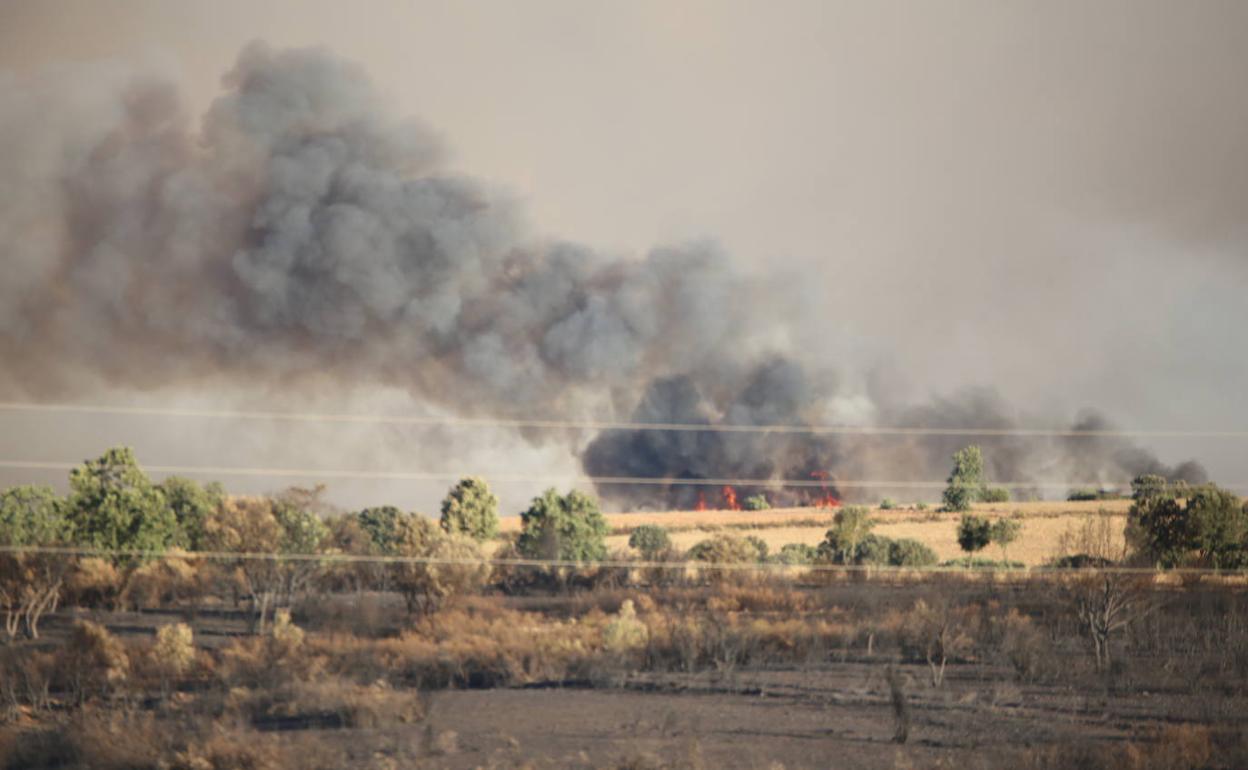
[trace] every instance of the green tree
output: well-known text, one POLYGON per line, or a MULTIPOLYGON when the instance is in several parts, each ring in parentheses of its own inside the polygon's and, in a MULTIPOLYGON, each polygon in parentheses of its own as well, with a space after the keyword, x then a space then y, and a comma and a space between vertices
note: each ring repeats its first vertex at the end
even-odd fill
POLYGON ((1180 500, 1180 494, 1186 492, 1185 487, 1167 482, 1166 478, 1156 475, 1142 475, 1132 481, 1133 503, 1129 511, 1126 535, 1129 544, 1146 560, 1161 567, 1171 567, 1178 566, 1189 549, 1186 513, 1180 500))
POLYGON ((961 517, 957 532, 958 543, 963 550, 972 553, 981 550, 991 542, 992 525, 986 518, 975 515, 966 514, 961 517))
POLYGON ((605 537, 609 529, 595 499, 576 489, 562 496, 552 487, 533 500, 530 508, 521 514, 522 531, 516 545, 521 554, 529 558, 556 560, 585 561, 600 560, 606 557, 605 537))
POLYGON ((1007 560, 1007 552, 1008 546, 1017 540, 1022 530, 1022 523, 1016 518, 1002 518, 993 523, 990 528, 989 535, 990 541, 1001 548, 1003 560, 1007 560))
POLYGON ((1219 568, 1240 568, 1248 565, 1248 512, 1237 496, 1227 490, 1211 485, 1196 488, 1188 497, 1186 505, 1187 544, 1194 553, 1197 564, 1204 567, 1219 568))
POLYGON ((219 482, 211 482, 204 486, 193 480, 177 476, 170 476, 156 486, 163 493, 167 505, 173 513, 178 525, 178 535, 174 544, 192 551, 200 550, 204 524, 208 518, 223 502, 226 496, 225 490, 219 482))
POLYGON ((986 491, 983 477, 984 473, 984 461, 982 451, 978 446, 972 445, 957 451, 953 457, 953 467, 943 494, 944 506, 949 511, 969 511, 972 502, 982 498, 986 491))
POLYGON ((400 538, 404 531, 405 522, 412 514, 405 513, 396 507, 387 505, 383 506, 367 508, 356 514, 360 527, 366 532, 377 551, 382 554, 392 554, 397 552, 400 538))
MULTIPOLYGON (((175 543, 179 536, 178 522, 163 493, 140 468, 131 449, 126 447, 108 449, 100 458, 86 462, 71 471, 68 516, 74 541, 84 545, 110 551, 126 550, 160 553, 175 543)), ((128 555, 112 554, 108 557, 117 565, 134 565, 141 559, 128 555)))
POLYGON ((631 532, 628 541, 629 546, 639 551, 643 558, 648 561, 653 561, 671 548, 671 539, 666 529, 657 525, 640 525, 631 532))
POLYGON ((821 547, 830 557, 831 561, 844 564, 855 563, 858 555, 859 546, 869 535, 874 523, 870 517, 870 511, 864 506, 847 506, 838 510, 834 517, 833 527, 826 531, 824 542, 821 547))
MULTIPOLYGON (((5 632, 11 640, 21 631, 31 638, 38 638, 38 623, 43 614, 55 609, 63 583, 73 560, 63 554, 13 551, 0 553, 0 604, 5 614, 5 632)), ((22 547, 56 547, 64 544, 69 531, 64 501, 49 487, 18 486, 0 494, 0 545, 22 547)))
POLYGON ((490 489, 485 480, 478 477, 469 477, 461 480, 451 489, 442 503, 440 525, 445 532, 466 535, 480 542, 488 540, 496 536, 499 528, 498 507, 498 499, 490 489))

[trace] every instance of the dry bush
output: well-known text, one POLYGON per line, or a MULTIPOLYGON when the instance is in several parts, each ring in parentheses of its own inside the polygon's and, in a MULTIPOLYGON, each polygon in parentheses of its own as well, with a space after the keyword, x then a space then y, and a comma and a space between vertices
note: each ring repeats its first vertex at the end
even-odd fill
POLYGON ((71 606, 88 607, 112 607, 115 603, 122 586, 122 576, 110 562, 99 558, 80 558, 67 578, 64 590, 64 603, 71 606))
POLYGON ((313 654, 325 660, 329 672, 363 683, 385 680, 393 684, 430 690, 447 687, 488 687, 546 681, 584 680, 590 676, 601 657, 603 628, 609 617, 596 611, 583 618, 565 621, 553 620, 537 614, 514 612, 480 601, 467 606, 440 611, 396 638, 370 640, 351 637, 310 637, 307 643, 313 654))
POLYGON ((59 662, 54 654, 35 650, 25 647, 2 647, 0 651, 0 707, 3 721, 12 720, 30 712, 46 711, 53 705, 50 693, 55 669, 59 662))
POLYGON ((175 606, 183 601, 198 599, 204 588, 198 568, 185 552, 175 550, 158 559, 146 562, 133 571, 117 599, 119 607, 144 608, 155 608, 175 606))
POLYGON ((248 729, 231 729, 218 724, 159 719, 149 712, 87 710, 53 724, 24 729, 12 728, 0 734, 0 768, 15 770, 218 770, 313 770, 343 767, 345 759, 331 742, 308 739, 301 751, 277 736, 248 729))
POLYGON ((230 692, 226 706, 227 712, 253 725, 274 728, 332 727, 373 729, 402 724, 412 724, 422 721, 425 715, 425 702, 417 691, 409 689, 396 689, 383 681, 362 685, 337 677, 328 677, 314 682, 292 682, 278 688, 257 690, 237 688, 230 692))
POLYGON ((322 669, 324 662, 318 655, 309 653, 304 644, 304 632, 290 621, 290 613, 280 609, 266 634, 239 639, 223 649, 216 672, 221 681, 231 687, 275 687, 292 681, 309 679, 322 669))
POLYGON ((900 631, 900 641, 903 654, 911 659, 925 661, 929 666, 932 687, 939 687, 942 683, 948 659, 961 659, 973 648, 973 639, 968 635, 969 627, 966 609, 956 608, 944 595, 936 595, 930 599, 918 599, 908 614, 900 631))
POLYGON ((491 568, 475 541, 465 536, 447 535, 426 522, 424 527, 413 527, 414 531, 401 541, 399 553, 404 556, 445 560, 441 563, 399 562, 391 565, 390 581, 403 595, 410 613, 427 614, 458 597, 480 592, 490 578, 491 568))
POLYGON ((66 643, 60 652, 57 669, 63 685, 72 703, 81 704, 94 697, 109 698, 120 693, 128 682, 131 672, 130 657, 125 645, 117 639, 103 626, 86 620, 76 622, 66 643))
POLYGON ((821 618, 781 617, 772 619, 741 612, 731 599, 711 598, 707 611, 698 613, 657 610, 644 612, 641 617, 649 630, 643 663, 646 668, 657 670, 675 670, 691 672, 707 668, 725 671, 744 665, 765 665, 775 663, 804 663, 825 658, 828 650, 843 645, 852 632, 846 626, 821 618))
POLYGON ((608 622, 603 631, 603 644, 606 651, 622 658, 630 658, 645 647, 648 637, 648 629, 637 617, 635 606, 632 600, 625 600, 617 616, 608 622))

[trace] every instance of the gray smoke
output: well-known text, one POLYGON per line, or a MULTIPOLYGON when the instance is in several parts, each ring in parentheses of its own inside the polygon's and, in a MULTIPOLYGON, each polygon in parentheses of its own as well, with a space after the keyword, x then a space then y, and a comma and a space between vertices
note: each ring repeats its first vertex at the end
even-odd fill
MULTIPOLYGON (((741 425, 804 424, 824 421, 838 386, 827 365, 812 366, 789 350, 784 297, 771 286, 739 277, 714 245, 698 243, 657 248, 639 259, 612 258, 580 245, 539 238, 528 230, 515 204, 488 186, 445 170, 441 143, 428 126, 392 117, 361 70, 321 49, 275 51, 260 43, 249 45, 223 80, 223 92, 196 126, 185 112, 175 83, 121 72, 66 71, 32 80, 0 79, 0 239, 6 274, 0 285, 0 389, 43 398, 88 392, 97 384, 134 389, 210 388, 215 382, 277 388, 348 389, 361 383, 404 388, 416 399, 464 414, 533 418, 631 415, 639 420, 741 425)), ((687 433, 608 431, 584 447, 584 468, 594 475, 685 477, 805 478, 822 470, 844 477, 892 470, 926 478, 943 474, 956 440, 896 444, 796 434, 687 433)), ((1029 479, 1064 463, 1074 476, 1113 476, 1161 466, 1144 450, 1114 442, 1050 443, 1038 450, 1019 440, 993 440, 988 448, 994 476, 1029 479)), ((973 398, 876 413, 882 422, 1004 426, 998 404, 973 398)), ((677 486, 603 488, 627 505, 687 504, 696 490, 677 486)))

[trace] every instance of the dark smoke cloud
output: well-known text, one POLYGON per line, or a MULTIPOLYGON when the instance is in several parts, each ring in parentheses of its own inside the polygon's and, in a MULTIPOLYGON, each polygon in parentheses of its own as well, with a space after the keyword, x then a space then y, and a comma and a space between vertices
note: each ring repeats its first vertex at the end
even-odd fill
MULTIPOLYGON (((612 258, 580 245, 538 238, 528 231, 515 204, 485 184, 445 170, 441 142, 428 126, 391 117, 361 70, 319 49, 278 51, 253 43, 223 80, 223 92, 197 126, 185 112, 176 86, 159 78, 115 72, 64 72, 33 80, 0 79, 0 236, 7 275, 0 285, 0 388, 40 397, 85 393, 96 383, 141 390, 230 385, 348 389, 363 383, 407 389, 416 399, 466 414, 541 417, 630 414, 638 420, 741 425, 804 424, 828 421, 828 404, 838 396, 836 378, 788 348, 784 297, 763 282, 743 280, 713 244, 689 244, 655 249, 640 259, 612 258)), ((896 442, 807 435, 609 431, 591 441, 583 452, 584 469, 595 475, 686 477, 806 478, 821 470, 858 478, 944 475, 950 453, 965 440, 896 442)), ((1022 439, 985 440, 994 477, 1037 478, 1044 472, 1113 477, 1162 467, 1151 455, 1131 445, 1109 441, 1050 442, 1037 449, 1022 439)), ((1008 427, 1016 424, 992 398, 980 395, 910 408, 877 407, 877 421, 911 425, 1008 427)), ((695 491, 677 484, 669 488, 613 487, 601 490, 626 505, 689 504, 695 491)))

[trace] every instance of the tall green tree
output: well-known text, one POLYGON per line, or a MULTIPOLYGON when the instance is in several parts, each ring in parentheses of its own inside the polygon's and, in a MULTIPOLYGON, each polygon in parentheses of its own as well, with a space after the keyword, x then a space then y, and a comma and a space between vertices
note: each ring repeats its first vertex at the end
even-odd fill
POLYGON ((606 556, 605 539, 608 527, 596 500, 585 493, 574 490, 562 496, 552 487, 533 500, 531 506, 521 514, 522 531, 517 543, 518 550, 527 558, 579 561, 601 560, 606 556))
POLYGON ((826 531, 822 549, 834 563, 848 564, 855 563, 858 556, 860 546, 869 536, 874 524, 870 517, 870 510, 864 506, 847 506, 838 510, 834 517, 833 527, 826 531))
POLYGON ((984 460, 981 447, 970 445, 956 452, 953 457, 953 467, 943 494, 944 507, 950 511, 968 511, 972 502, 982 499, 988 493, 984 480, 984 460))
POLYGON ((173 513, 178 525, 178 533, 177 540, 174 544, 192 551, 200 550, 203 536, 204 524, 212 514, 225 500, 226 493, 220 482, 211 482, 203 486, 197 481, 177 476, 170 476, 156 486, 165 496, 166 503, 173 513))
MULTIPOLYGON (((106 451, 101 457, 85 462, 71 471, 68 505, 68 520, 74 541, 83 545, 111 551, 128 550, 158 553, 173 545, 179 537, 178 522, 163 493, 140 468, 131 449, 127 447, 116 447, 106 451)), ((133 556, 114 554, 108 557, 116 564, 133 564, 138 560, 133 556)))
POLYGON ((499 527, 498 508, 498 499, 484 479, 477 477, 469 477, 461 480, 450 490, 442 503, 440 525, 446 533, 466 535, 480 542, 493 538, 498 532, 499 527))

